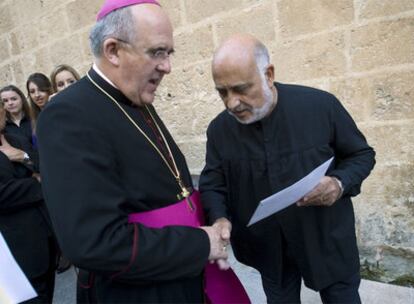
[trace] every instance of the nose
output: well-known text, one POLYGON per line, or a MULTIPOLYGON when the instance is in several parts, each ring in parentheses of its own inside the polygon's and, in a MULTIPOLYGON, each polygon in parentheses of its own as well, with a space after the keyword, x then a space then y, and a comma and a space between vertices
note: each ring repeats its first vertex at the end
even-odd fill
POLYGON ((161 61, 161 62, 157 64, 156 68, 157 70, 166 74, 169 74, 171 71, 171 65, 170 58, 169 56, 165 58, 161 61))
POLYGON ((229 94, 226 105, 229 110, 232 111, 234 110, 241 104, 239 96, 234 94, 229 94))

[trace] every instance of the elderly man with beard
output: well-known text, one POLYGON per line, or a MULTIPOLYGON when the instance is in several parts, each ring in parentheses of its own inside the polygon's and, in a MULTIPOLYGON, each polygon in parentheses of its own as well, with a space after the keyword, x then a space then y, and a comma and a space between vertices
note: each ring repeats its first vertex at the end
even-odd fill
POLYGON ((320 292, 323 303, 360 303, 358 289, 360 281, 358 249, 355 236, 354 215, 351 198, 359 193, 362 181, 368 176, 375 163, 375 154, 346 110, 332 94, 312 88, 274 82, 274 66, 270 63, 267 48, 253 36, 238 34, 223 42, 214 55, 212 69, 215 86, 227 110, 219 114, 208 127, 206 164, 200 178, 200 188, 202 201, 210 221, 227 233, 231 232, 231 241, 236 258, 240 261, 255 268, 261 273, 264 290, 269 303, 300 303, 301 278, 309 288, 320 292), (315 188, 295 204, 247 228, 249 220, 260 201, 294 183, 331 157, 335 157, 327 173, 315 188))

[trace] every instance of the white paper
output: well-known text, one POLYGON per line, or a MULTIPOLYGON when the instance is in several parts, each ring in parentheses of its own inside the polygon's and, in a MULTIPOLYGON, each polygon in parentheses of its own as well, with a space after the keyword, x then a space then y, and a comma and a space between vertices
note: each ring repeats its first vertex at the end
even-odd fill
POLYGON ((260 202, 249 222, 247 226, 249 226, 281 210, 295 203, 317 186, 321 179, 325 174, 327 170, 333 159, 333 157, 328 160, 319 166, 303 178, 292 185, 266 198, 260 202))
POLYGON ((33 288, 23 272, 15 260, 8 247, 0 231, 0 303, 11 304, 19 303, 28 300, 37 296, 37 294, 33 288))

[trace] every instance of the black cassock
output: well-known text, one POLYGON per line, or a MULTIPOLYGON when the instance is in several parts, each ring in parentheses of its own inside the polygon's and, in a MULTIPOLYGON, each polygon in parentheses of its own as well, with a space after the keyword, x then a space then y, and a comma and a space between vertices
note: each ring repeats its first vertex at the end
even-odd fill
POLYGON ((256 268, 265 276, 280 282, 282 269, 286 264, 287 258, 294 261, 298 266, 308 287, 319 290, 341 279, 345 279, 359 271, 359 260, 355 234, 353 209, 350 197, 359 194, 361 184, 373 167, 375 154, 350 116, 334 96, 326 92, 304 87, 277 83, 278 102, 275 108, 269 116, 256 123, 245 125, 239 123, 225 111, 212 121, 208 129, 206 165, 200 177, 200 187, 202 202, 211 221, 223 216, 230 217, 233 225, 232 236, 232 243, 235 255, 239 261, 256 268), (342 198, 330 207, 298 207, 294 205, 247 228, 246 226, 260 201, 299 180, 332 156, 336 156, 326 175, 336 176, 343 182, 344 190, 342 198))
MULTIPOLYGON (((64 254, 78 267, 83 270, 79 284, 93 286, 80 294, 90 296, 89 301, 114 303, 179 302, 203 302, 202 273, 209 254, 209 241, 206 233, 200 229, 180 226, 174 226, 162 229, 151 229, 139 224, 127 224, 127 214, 155 209, 175 203, 181 190, 171 172, 155 150, 111 100, 94 86, 88 78, 84 78, 57 95, 40 115, 37 128, 43 188, 46 202, 59 243, 64 254), (85 270, 89 275, 85 279, 85 270)), ((138 125, 156 142, 155 134, 144 120, 143 109, 136 107, 118 90, 109 84, 92 69, 88 72, 95 82, 116 99, 138 125)), ((186 186, 191 186, 191 179, 184 157, 159 118, 154 115, 167 139, 186 186)))

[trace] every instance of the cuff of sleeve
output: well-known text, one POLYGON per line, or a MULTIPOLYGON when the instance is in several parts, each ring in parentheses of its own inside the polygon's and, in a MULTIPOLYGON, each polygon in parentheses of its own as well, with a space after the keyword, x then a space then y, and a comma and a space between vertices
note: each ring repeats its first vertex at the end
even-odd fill
POLYGON ((340 192, 337 197, 336 200, 338 200, 342 197, 344 190, 343 185, 341 181, 338 177, 334 176, 332 176, 332 177, 338 185, 340 189, 340 192))

